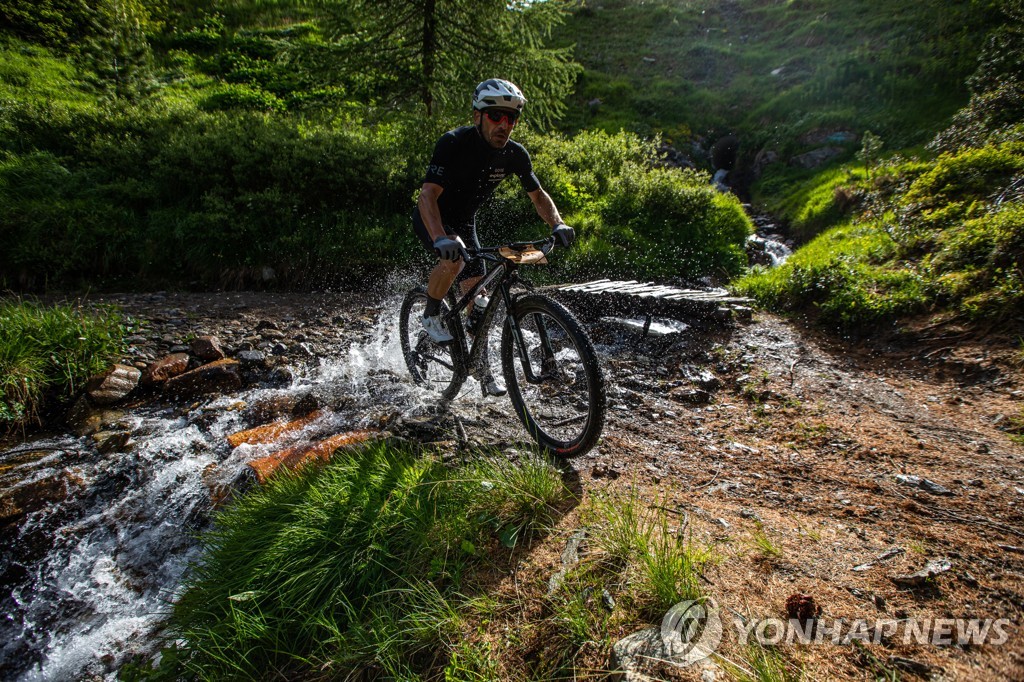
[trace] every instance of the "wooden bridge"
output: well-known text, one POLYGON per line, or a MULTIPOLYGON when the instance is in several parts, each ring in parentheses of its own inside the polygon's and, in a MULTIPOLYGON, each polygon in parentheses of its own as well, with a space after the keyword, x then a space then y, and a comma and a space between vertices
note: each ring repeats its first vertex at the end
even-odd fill
POLYGON ((725 322, 735 319, 750 319, 752 299, 733 296, 723 289, 705 290, 687 289, 632 280, 626 281, 615 281, 602 279, 580 284, 569 284, 544 287, 545 292, 554 295, 588 316, 602 316, 615 315, 631 317, 646 317, 644 333, 649 329, 653 317, 662 317, 686 320, 700 320, 725 322))

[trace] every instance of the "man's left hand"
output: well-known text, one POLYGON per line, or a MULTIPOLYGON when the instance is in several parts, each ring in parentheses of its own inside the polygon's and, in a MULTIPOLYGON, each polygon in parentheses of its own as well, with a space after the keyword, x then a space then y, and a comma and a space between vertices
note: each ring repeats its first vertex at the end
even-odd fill
POLYGON ((560 246, 564 248, 570 246, 574 240, 575 236, 575 232, 573 228, 562 223, 558 223, 552 230, 552 235, 560 246))

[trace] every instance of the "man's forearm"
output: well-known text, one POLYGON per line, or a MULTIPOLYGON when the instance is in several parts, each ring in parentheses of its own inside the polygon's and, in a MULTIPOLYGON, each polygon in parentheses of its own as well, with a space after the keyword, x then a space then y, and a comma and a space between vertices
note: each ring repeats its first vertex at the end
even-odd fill
POLYGON ((418 208, 420 212, 420 216, 429 235, 432 239, 436 239, 446 234, 437 201, 437 194, 425 189, 421 191, 418 201, 418 208))
POLYGON ((540 189, 534 199, 534 204, 538 214, 549 226, 553 228, 557 225, 563 222, 558 210, 550 196, 545 190, 540 189))

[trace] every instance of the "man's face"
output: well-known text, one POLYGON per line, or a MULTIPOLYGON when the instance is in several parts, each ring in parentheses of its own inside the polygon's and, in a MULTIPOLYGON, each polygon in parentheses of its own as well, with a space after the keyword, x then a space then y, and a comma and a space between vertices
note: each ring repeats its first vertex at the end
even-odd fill
POLYGON ((482 112, 478 110, 474 111, 474 123, 478 125, 482 122, 481 131, 486 142, 495 149, 501 149, 506 145, 515 126, 518 118, 518 112, 510 109, 496 108, 490 108, 482 112))

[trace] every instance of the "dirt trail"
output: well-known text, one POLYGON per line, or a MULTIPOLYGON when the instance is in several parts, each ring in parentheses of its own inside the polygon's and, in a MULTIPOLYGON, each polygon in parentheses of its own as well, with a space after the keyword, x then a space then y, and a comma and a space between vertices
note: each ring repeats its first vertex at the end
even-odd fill
POLYGON ((787 618, 785 604, 792 593, 810 594, 828 619, 1010 619, 1010 640, 999 647, 942 646, 894 643, 866 654, 854 646, 804 646, 790 650, 812 679, 861 678, 890 672, 947 679, 1024 679, 1024 647, 1019 630, 1024 607, 1023 447, 1002 430, 1022 416, 1019 359, 1012 347, 981 340, 950 346, 923 343, 853 347, 760 312, 754 323, 703 336, 665 351, 640 341, 633 352, 608 357, 616 388, 629 410, 614 410, 600 452, 580 464, 584 489, 635 483, 667 507, 685 511, 694 536, 714 545, 722 560, 709 578, 709 591, 727 609, 745 616, 787 618), (692 392, 670 387, 693 376, 695 366, 713 371, 706 388, 722 382, 708 405, 685 405, 673 400, 673 395, 692 398, 692 392), (933 560, 948 559, 951 569, 919 589, 897 585, 892 579, 914 573, 933 560), (891 550, 892 557, 854 571, 891 550))

